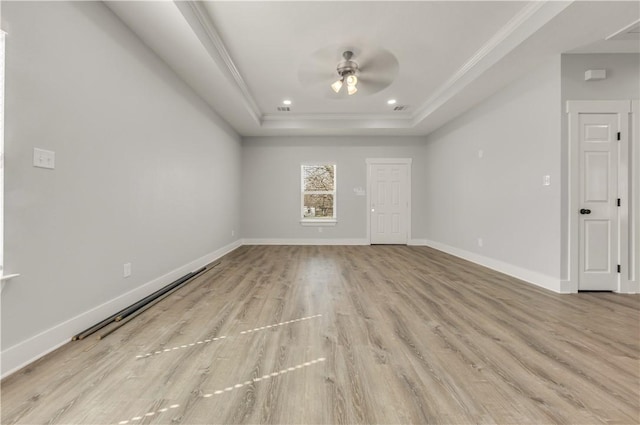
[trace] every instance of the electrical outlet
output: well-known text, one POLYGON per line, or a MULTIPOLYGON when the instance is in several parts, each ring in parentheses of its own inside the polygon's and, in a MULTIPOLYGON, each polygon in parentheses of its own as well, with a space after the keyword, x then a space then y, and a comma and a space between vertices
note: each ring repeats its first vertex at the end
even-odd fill
POLYGON ((478 238, 477 241, 477 243, 479 247, 483 247, 483 240, 482 238, 478 238))
POLYGON ((550 186, 551 182, 550 175, 544 175, 543 178, 543 186, 550 186))
POLYGON ((235 236, 235 230, 231 230, 231 235, 232 237, 235 236))
POLYGON ((132 273, 132 270, 131 263, 125 263, 123 267, 123 277, 126 278, 130 277, 132 273))

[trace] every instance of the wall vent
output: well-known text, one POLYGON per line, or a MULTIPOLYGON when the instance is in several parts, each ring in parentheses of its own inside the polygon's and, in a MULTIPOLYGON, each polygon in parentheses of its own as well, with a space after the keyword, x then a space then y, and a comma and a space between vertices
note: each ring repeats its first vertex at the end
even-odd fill
POLYGON ((394 111, 403 111, 409 108, 408 107, 407 105, 398 105, 393 108, 394 111))
POLYGON ((291 110, 290 107, 286 106, 281 106, 277 107, 277 110, 281 112, 289 112, 291 110))

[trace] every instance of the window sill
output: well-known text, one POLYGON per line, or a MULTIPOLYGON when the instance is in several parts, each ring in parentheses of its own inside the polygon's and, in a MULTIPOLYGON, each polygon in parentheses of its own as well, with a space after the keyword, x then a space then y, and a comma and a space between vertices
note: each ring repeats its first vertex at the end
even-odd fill
POLYGON ((325 226, 334 226, 338 223, 336 219, 301 219, 299 223, 303 226, 318 226, 316 227, 325 226))

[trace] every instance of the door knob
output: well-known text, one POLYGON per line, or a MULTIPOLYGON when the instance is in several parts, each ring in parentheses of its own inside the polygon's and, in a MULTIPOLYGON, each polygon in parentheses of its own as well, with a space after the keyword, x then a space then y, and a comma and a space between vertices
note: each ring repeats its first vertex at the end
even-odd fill
POLYGON ((580 214, 590 214, 591 212, 591 210, 589 209, 581 209, 580 212, 580 214))

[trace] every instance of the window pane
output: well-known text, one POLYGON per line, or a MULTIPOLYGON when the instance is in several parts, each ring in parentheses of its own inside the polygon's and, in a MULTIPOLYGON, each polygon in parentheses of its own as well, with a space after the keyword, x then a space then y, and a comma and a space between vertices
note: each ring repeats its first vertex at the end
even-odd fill
POLYGON ((318 195, 308 195, 304 195, 303 216, 307 218, 333 218, 334 204, 334 196, 330 194, 318 195))
POLYGON ((334 191, 334 165, 320 165, 314 166, 303 166, 303 191, 334 191))

